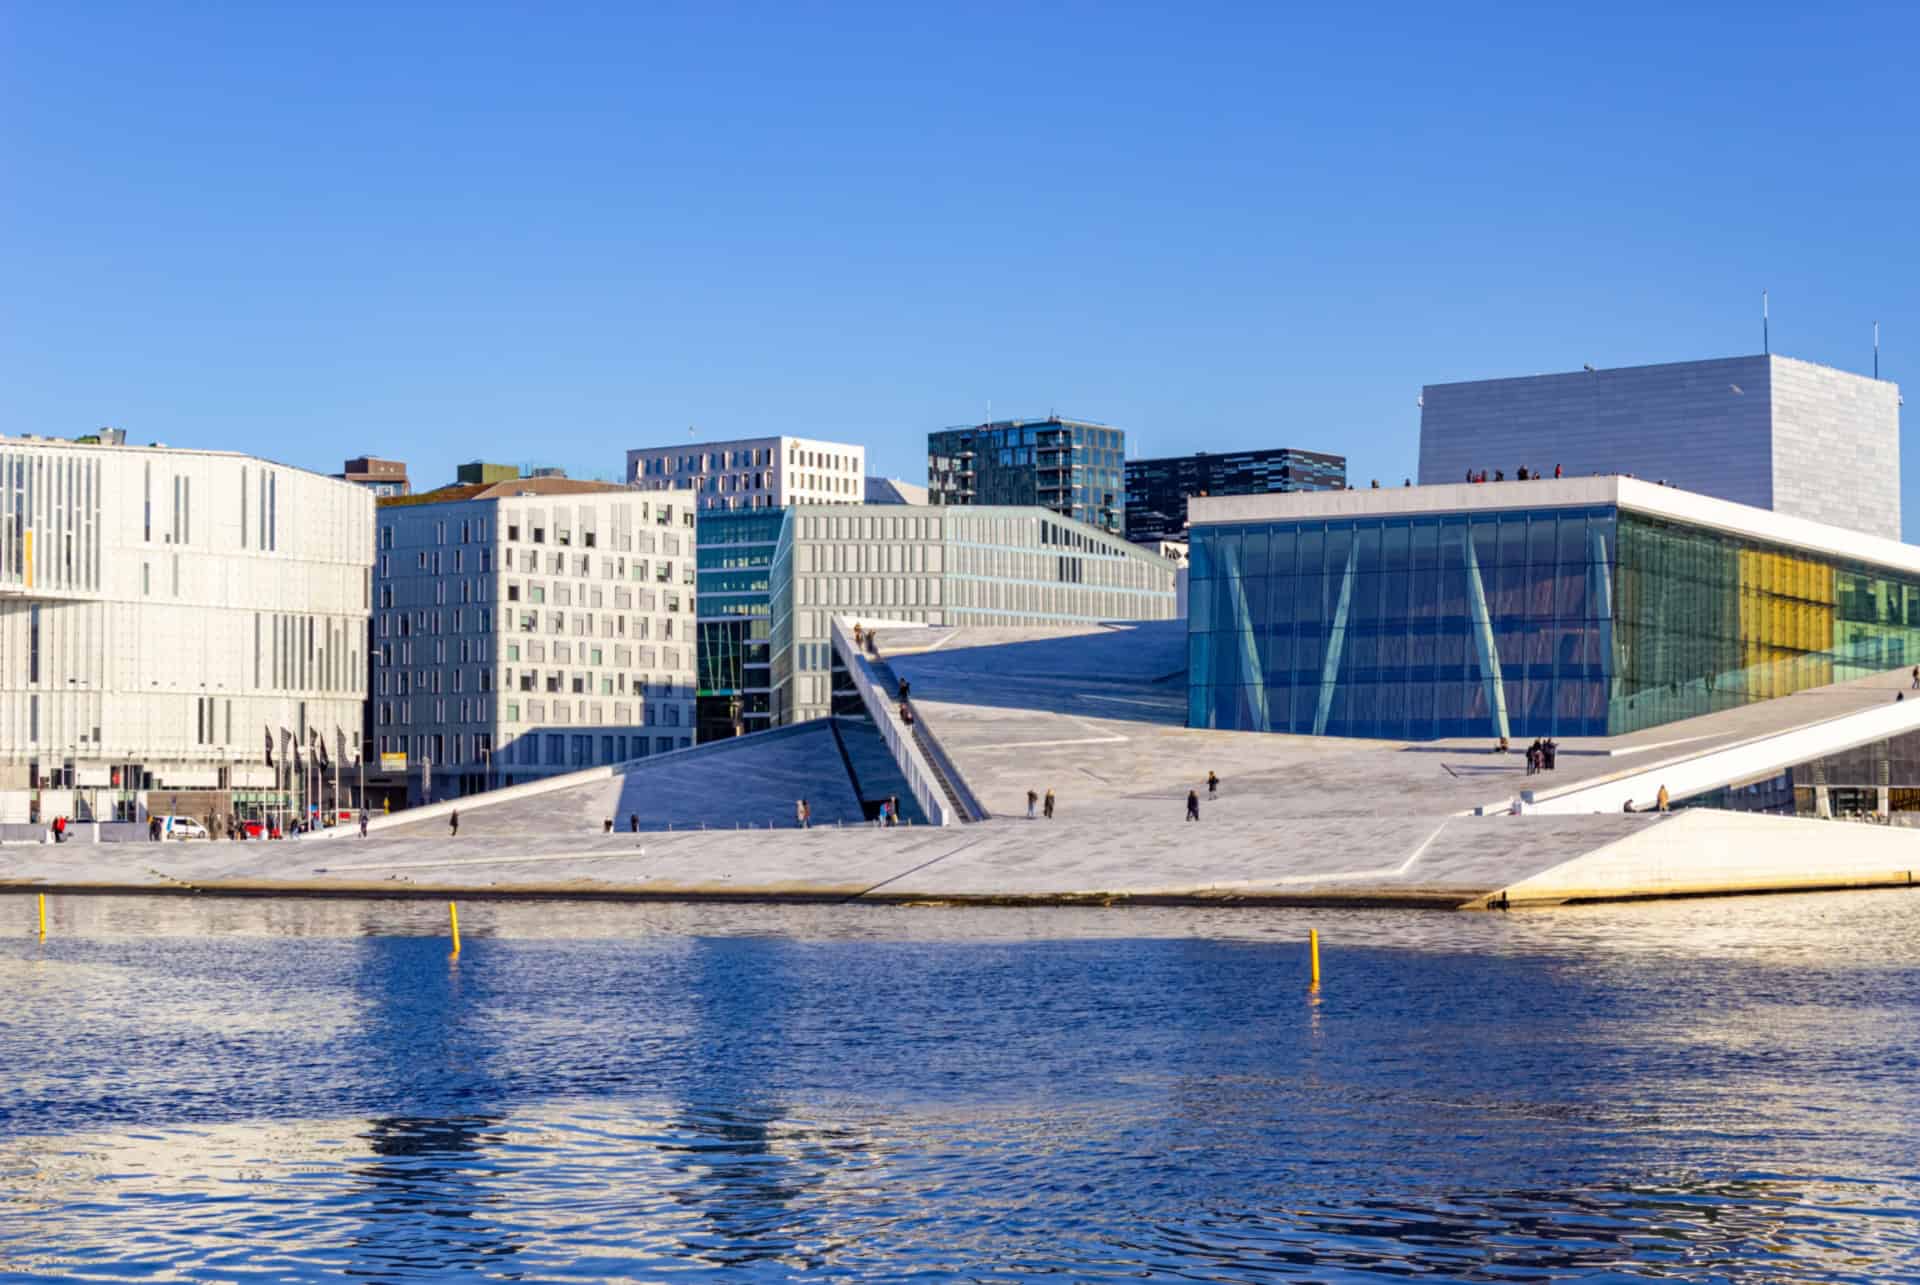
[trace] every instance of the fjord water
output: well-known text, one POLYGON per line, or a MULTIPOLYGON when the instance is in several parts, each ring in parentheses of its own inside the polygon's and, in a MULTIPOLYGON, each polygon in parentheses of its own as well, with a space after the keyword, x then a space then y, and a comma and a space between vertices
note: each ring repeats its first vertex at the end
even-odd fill
POLYGON ((1559 1280, 1884 1281, 1920 1278, 1920 895, 1899 891, 1618 906, 1506 915, 1168 910, 983 910, 464 903, 462 954, 448 958, 443 904, 54 898, 48 940, 33 940, 31 897, 0 900, 0 1280, 826 1279, 1559 1280), (1325 985, 1309 993, 1303 940, 1310 925, 1324 939, 1325 985))

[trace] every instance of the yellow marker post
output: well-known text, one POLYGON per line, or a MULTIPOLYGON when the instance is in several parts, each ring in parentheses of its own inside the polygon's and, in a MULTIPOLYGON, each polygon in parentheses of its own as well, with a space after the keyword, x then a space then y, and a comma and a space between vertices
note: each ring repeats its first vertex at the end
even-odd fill
POLYGON ((45 894, 37 894, 38 908, 38 934, 40 939, 44 940, 46 933, 46 917, 45 894))
POLYGON ((1315 988, 1319 988, 1321 977, 1318 930, 1310 930, 1311 986, 1315 988))
POLYGON ((452 954, 456 956, 460 953, 460 938, 457 908, 456 903, 449 901, 449 909, 452 937, 452 954))

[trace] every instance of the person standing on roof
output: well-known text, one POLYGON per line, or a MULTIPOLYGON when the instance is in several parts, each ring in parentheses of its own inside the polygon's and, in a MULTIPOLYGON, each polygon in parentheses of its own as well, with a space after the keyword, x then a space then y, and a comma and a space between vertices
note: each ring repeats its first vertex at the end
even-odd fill
POLYGON ((1044 818, 1049 820, 1053 819, 1055 811, 1055 793, 1050 787, 1044 796, 1043 811, 1044 818))
POLYGON ((1217 792, 1219 783, 1219 779, 1215 773, 1210 770, 1207 777, 1207 781, 1209 792, 1208 797, 1210 802, 1217 797, 1217 792))
POLYGON ((1200 813, 1200 805, 1197 791, 1190 788, 1186 803, 1186 820, 1190 822, 1198 822, 1200 813))

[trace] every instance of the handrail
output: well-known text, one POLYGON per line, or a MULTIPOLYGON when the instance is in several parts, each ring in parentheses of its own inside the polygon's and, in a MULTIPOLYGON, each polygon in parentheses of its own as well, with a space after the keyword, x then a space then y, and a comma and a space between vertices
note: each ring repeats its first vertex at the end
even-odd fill
POLYGON ((986 820, 990 815, 977 799, 953 765, 951 758, 929 724, 917 717, 913 725, 921 748, 937 768, 957 798, 963 811, 971 814, 967 819, 974 821, 986 820))
POLYGON ((893 701, 877 687, 866 659, 854 644, 840 617, 834 616, 830 623, 834 647, 841 657, 849 676, 914 796, 932 825, 942 826, 953 824, 955 820, 934 771, 905 725, 900 720, 893 701))

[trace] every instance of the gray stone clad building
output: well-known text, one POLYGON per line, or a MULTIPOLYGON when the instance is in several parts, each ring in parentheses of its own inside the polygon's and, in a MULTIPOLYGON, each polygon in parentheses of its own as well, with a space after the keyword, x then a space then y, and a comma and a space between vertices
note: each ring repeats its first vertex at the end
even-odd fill
POLYGON ((395 806, 462 795, 544 776, 689 747, 694 737, 695 498, 689 493, 646 493, 602 483, 532 478, 457 486, 381 504, 377 512, 370 710, 370 794, 395 806))
POLYGON ((1419 480, 1422 485, 1462 483, 1470 472, 1501 470, 1512 480, 1521 466, 1551 474, 1557 464, 1569 476, 1630 474, 1701 494, 1899 540, 1899 390, 1894 384, 1783 356, 1756 356, 1433 385, 1423 388, 1419 480))

